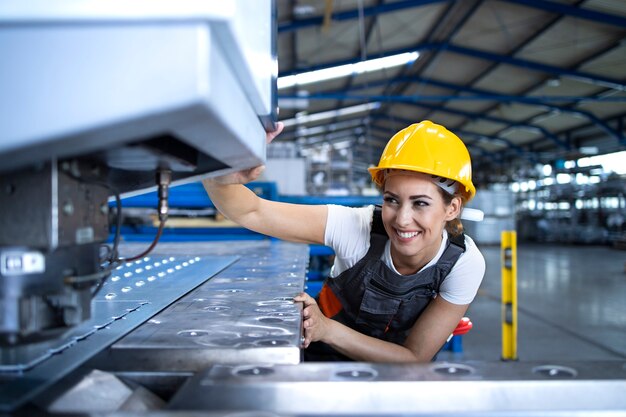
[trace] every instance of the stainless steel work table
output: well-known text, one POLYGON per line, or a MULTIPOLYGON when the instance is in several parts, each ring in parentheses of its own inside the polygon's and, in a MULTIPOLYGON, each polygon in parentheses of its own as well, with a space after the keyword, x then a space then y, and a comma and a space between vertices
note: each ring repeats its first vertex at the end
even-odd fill
POLYGON ((234 415, 249 415, 243 412, 255 412, 259 415, 286 416, 435 416, 572 416, 626 416, 626 372, 623 361, 570 362, 567 366, 522 362, 483 362, 459 364, 440 362, 425 364, 383 364, 338 362, 332 363, 305 363, 297 365, 243 366, 217 364, 197 374, 185 384, 169 402, 168 408, 175 411, 228 410, 234 415))
MULTIPOLYGON (((154 373, 162 370, 170 374, 196 372, 216 363, 259 363, 296 364, 300 362, 301 306, 291 299, 303 290, 309 257, 308 245, 265 239, 250 241, 230 241, 159 244, 153 252, 139 260, 120 265, 108 279, 92 302, 92 317, 60 338, 35 345, 1 349, 0 369, 0 412, 13 410, 25 404, 78 368, 120 372, 154 373)), ((119 253, 128 258, 144 250, 147 244, 122 244, 119 253)))
POLYGON ((293 297, 304 290, 305 278, 309 257, 308 246, 272 240, 256 241, 236 241, 203 243, 161 244, 156 254, 195 256, 209 255, 220 257, 236 256, 237 260, 191 292, 183 296, 164 310, 111 346, 89 365, 113 371, 169 371, 197 371, 215 363, 242 364, 249 363, 298 364, 301 357, 301 305, 294 303, 293 297))

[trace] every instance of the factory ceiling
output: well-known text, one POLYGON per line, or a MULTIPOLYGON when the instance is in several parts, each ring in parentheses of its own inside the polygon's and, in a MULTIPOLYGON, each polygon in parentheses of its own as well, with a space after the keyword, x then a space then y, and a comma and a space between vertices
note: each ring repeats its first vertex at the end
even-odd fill
MULTIPOLYGON (((506 173, 508 169, 572 159, 588 154, 613 152, 626 149, 626 2, 622 0, 447 0, 276 0, 278 18, 279 116, 287 125, 280 141, 294 141, 303 147, 349 139, 356 146, 373 148, 378 155, 390 136, 409 124, 426 119, 445 125, 463 139, 473 156, 474 172, 506 173), (307 84, 301 77, 312 71, 384 58, 408 56, 409 62, 369 72, 354 66, 344 76, 307 84), (282 87, 293 74, 301 76, 298 84, 282 87)), ((495 181, 484 173, 481 181, 495 181)))

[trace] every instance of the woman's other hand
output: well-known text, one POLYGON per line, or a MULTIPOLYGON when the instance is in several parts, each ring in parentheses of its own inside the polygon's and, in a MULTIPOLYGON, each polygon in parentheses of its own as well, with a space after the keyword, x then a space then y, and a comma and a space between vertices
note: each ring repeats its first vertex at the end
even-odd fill
POLYGON ((302 347, 307 348, 311 342, 319 341, 323 341, 330 329, 331 319, 328 319, 321 311, 314 298, 305 293, 301 293, 294 298, 294 301, 304 303, 303 310, 304 343, 302 347))

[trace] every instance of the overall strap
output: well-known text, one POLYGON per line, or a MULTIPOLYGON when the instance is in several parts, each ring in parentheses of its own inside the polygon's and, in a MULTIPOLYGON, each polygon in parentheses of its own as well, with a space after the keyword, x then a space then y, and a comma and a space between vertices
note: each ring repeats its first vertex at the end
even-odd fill
POLYGON ((374 212, 372 223, 372 229, 370 233, 370 245, 365 255, 351 267, 333 278, 327 277, 316 299, 320 308, 326 317, 335 317, 344 307, 346 299, 343 295, 343 288, 346 281, 352 281, 353 274, 357 273, 369 267, 373 263, 379 261, 384 251, 385 245, 388 239, 383 227, 382 222, 380 206, 378 206, 378 210, 374 212), (382 230, 382 234, 373 232, 375 227, 382 230))
POLYGON ((437 272, 435 287, 437 292, 439 292, 441 284, 445 278, 450 272, 462 254, 466 251, 465 240, 465 235, 462 233, 456 236, 452 236, 448 235, 448 244, 444 252, 436 264, 437 272))
POLYGON ((376 234, 387 236, 387 234, 382 221, 382 207, 379 205, 375 205, 373 213, 372 226, 371 233, 376 234))
POLYGON ((370 234, 370 246, 364 258, 377 260, 382 256, 388 237, 383 225, 382 218, 382 206, 376 205, 373 212, 372 223, 370 234))

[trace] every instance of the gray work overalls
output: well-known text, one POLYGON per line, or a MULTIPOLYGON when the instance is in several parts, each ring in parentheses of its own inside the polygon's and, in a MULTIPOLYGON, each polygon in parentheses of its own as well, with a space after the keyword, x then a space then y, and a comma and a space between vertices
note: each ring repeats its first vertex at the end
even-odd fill
MULTIPOLYGON (((380 209, 377 207, 374 213, 369 249, 365 256, 353 266, 334 278, 328 278, 316 299, 320 308, 325 315, 363 334, 398 344, 403 344, 411 328, 429 303, 439 291, 441 284, 465 249, 464 234, 449 238, 447 246, 437 263, 413 275, 400 275, 387 266, 381 258, 388 238, 382 224, 380 209)), ((351 360, 322 342, 314 342, 304 352, 305 361, 351 360)))

